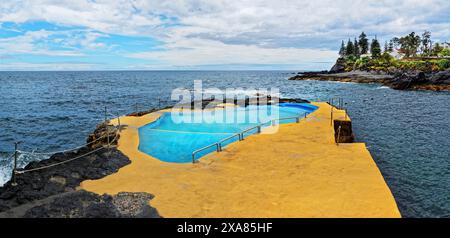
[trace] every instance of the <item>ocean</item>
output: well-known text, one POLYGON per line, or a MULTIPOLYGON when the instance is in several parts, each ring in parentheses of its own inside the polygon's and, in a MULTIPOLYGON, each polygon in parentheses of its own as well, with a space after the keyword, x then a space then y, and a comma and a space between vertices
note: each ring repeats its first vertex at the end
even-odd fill
MULTIPOLYGON (((292 81, 286 80, 296 72, 290 71, 91 71, 89 72, 0 72, 0 185, 8 180, 11 172, 12 160, 6 160, 14 150, 14 142, 21 141, 20 150, 44 152, 68 149, 85 143, 87 135, 104 117, 105 106, 109 112, 121 115, 140 110, 170 105, 176 102, 169 99, 174 88, 193 89, 194 80, 202 80, 204 88, 214 87, 219 89, 278 88, 282 97, 302 98, 313 101, 327 101, 333 97, 342 97, 353 122, 353 127, 357 142, 365 142, 393 193, 403 217, 450 217, 450 128, 450 92, 410 91, 396 91, 377 84, 363 84, 317 81, 292 81)), ((24 166, 31 161, 46 157, 20 157, 19 166, 24 166)))

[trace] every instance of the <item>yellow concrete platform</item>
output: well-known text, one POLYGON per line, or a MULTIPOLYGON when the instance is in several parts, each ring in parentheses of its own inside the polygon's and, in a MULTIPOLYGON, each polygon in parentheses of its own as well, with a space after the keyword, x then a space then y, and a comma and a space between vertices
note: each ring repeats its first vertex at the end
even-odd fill
MULTIPOLYGON (((165 163, 138 150, 139 141, 138 128, 158 118, 160 114, 154 113, 139 117, 121 117, 121 123, 130 126, 121 132, 118 148, 133 162, 116 173, 99 180, 82 182, 81 188, 101 194, 115 194, 122 191, 133 192, 147 192, 156 196, 150 203, 164 217, 401 217, 393 196, 371 156, 363 143, 344 144, 336 145, 333 137, 334 131, 330 124, 330 106, 325 103, 312 103, 320 107, 301 122, 281 125, 278 133, 255 135, 247 138, 243 141, 232 144, 219 153, 212 153, 204 157, 196 164, 185 164, 165 163)), ((343 118, 344 112, 333 115, 343 118)))

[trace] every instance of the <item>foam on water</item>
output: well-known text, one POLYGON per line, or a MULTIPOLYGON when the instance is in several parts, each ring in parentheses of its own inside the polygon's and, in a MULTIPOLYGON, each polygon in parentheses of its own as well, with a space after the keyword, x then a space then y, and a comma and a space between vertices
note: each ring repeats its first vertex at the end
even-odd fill
POLYGON ((11 177, 12 161, 8 163, 7 159, 10 157, 5 154, 7 153, 2 153, 0 156, 0 186, 1 186, 7 182, 10 178, 11 177))

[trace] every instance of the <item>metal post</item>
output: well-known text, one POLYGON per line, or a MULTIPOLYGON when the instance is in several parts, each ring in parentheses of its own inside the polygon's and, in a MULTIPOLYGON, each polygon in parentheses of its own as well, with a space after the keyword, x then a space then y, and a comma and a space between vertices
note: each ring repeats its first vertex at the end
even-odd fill
POLYGON ((299 123, 300 120, 299 117, 296 117, 295 121, 296 119, 296 123, 299 123))
POLYGON ((305 111, 304 118, 307 118, 308 113, 306 112, 305 111))
POLYGON ((14 158, 12 174, 11 179, 12 183, 10 184, 13 186, 17 186, 16 179, 16 175, 15 177, 16 173, 17 166, 18 152, 18 144, 20 144, 20 142, 15 142, 15 147, 14 158))
POLYGON ((105 122, 106 130, 107 136, 106 134, 107 140, 107 148, 109 149, 110 144, 110 140, 109 136, 110 138, 109 129, 109 124, 107 120, 107 108, 105 105, 105 122))
POLYGON ((336 140, 336 144, 339 145, 340 134, 341 128, 341 124, 338 128, 338 135, 336 140))
POLYGON ((194 165, 195 161, 195 154, 192 154, 192 162, 194 165))
POLYGON ((257 133, 260 134, 261 132, 261 126, 257 126, 257 133))
POLYGON ((221 151, 220 145, 218 142, 216 145, 217 148, 216 149, 217 152, 219 152, 221 151))
POLYGON ((137 114, 138 110, 138 105, 139 104, 135 103, 135 111, 137 114))

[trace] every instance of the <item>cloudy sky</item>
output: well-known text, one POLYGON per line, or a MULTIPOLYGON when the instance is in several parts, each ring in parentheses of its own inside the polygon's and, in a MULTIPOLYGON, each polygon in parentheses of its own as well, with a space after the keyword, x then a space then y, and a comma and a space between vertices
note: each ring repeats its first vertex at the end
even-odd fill
POLYGON ((328 68, 336 58, 341 39, 357 36, 363 29, 371 38, 376 35, 382 40, 415 31, 431 30, 434 41, 450 41, 450 0, 378 0, 374 1, 360 0, 289 0, 249 0, 241 1, 219 0, 74 0, 70 1, 58 0, 0 0, 0 70, 102 70, 215 69, 291 69, 295 70, 328 68))

